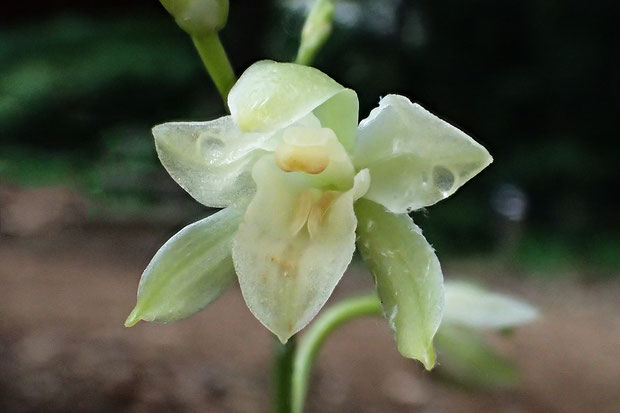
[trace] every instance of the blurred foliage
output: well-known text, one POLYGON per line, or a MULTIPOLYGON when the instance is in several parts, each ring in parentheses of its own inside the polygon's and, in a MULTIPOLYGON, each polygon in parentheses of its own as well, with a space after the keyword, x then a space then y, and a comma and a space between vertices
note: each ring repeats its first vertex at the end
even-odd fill
MULTIPOLYGON (((336 2, 334 33, 316 59, 316 66, 359 93, 362 118, 387 92, 406 95, 473 135, 494 154, 496 162, 454 197, 414 216, 434 245, 445 253, 491 251, 507 239, 517 238, 511 245, 512 261, 557 268, 576 255, 594 265, 618 266, 619 197, 616 186, 620 173, 617 151, 615 119, 618 109, 610 104, 619 96, 620 74, 617 70, 618 15, 611 1, 577 2, 528 0, 509 4, 487 0, 473 2, 417 0, 341 0, 336 2), (526 204, 522 221, 512 222, 492 207, 491 199, 504 183, 522 190, 526 204)), ((91 2, 66 1, 48 5, 34 14, 25 8, 10 9, 0 20, 0 177, 29 186, 67 183, 100 200, 145 209, 170 197, 187 201, 189 197, 169 189, 169 180, 157 162, 150 135, 151 125, 175 119, 212 119, 224 110, 188 39, 157 2, 91 2)), ((257 59, 291 60, 295 57, 307 0, 264 1, 238 0, 231 2, 230 20, 222 35, 238 73, 257 59)))

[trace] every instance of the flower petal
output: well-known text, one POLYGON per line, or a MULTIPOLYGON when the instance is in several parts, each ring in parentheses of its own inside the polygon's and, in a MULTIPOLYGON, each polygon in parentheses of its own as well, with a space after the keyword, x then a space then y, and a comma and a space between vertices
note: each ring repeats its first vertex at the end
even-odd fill
POLYGON ((506 295, 490 292, 477 286, 461 281, 445 282, 446 302, 444 316, 444 322, 476 328, 500 329, 514 327, 532 321, 538 317, 538 311, 529 304, 506 295))
MULTIPOLYGON (((296 172, 284 172, 275 165, 273 156, 267 155, 257 162, 253 170, 253 177, 257 185, 257 192, 249 205, 233 244, 233 259, 244 298, 252 313, 283 342, 305 326, 317 313, 331 294, 351 260, 354 249, 356 220, 353 209, 354 188, 346 192, 321 191, 308 185, 307 174, 296 172), (307 219, 309 224, 300 226, 307 219)), ((362 180, 369 177, 364 175, 356 180, 357 187, 363 186, 362 180)))
POLYGON ((173 322, 190 316, 204 308, 221 295, 236 278, 231 258, 232 238, 238 227, 242 217, 242 211, 231 208, 226 208, 206 218, 185 227, 164 244, 154 257, 144 272, 139 284, 137 304, 125 323, 126 326, 132 326, 141 320, 160 322, 173 322))
POLYGON ((316 116, 320 119, 322 126, 332 129, 347 151, 352 149, 356 132, 358 116, 358 100, 355 92, 342 86, 320 71, 311 67, 289 63, 281 63, 265 60, 251 65, 242 75, 229 94, 228 102, 232 116, 241 130, 255 132, 272 132, 290 125, 314 111, 316 116))
POLYGON ((432 114, 418 105, 399 95, 388 95, 380 101, 379 106, 372 111, 369 117, 361 122, 358 129, 358 138, 354 154, 354 161, 357 168, 369 168, 373 183, 366 197, 384 205, 392 212, 401 213, 431 205, 451 195, 462 185, 491 163, 492 159, 487 150, 463 132, 432 114))
POLYGON ((403 356, 420 360, 428 370, 436 364, 432 341, 441 321, 444 300, 443 277, 439 262, 432 248, 422 235, 421 231, 406 214, 391 214, 382 206, 365 199, 360 199, 355 205, 355 211, 359 221, 357 231, 359 248, 363 258, 375 278, 384 313, 392 330, 399 350, 403 356))
POLYGON ((241 202, 254 192, 255 186, 251 178, 251 166, 274 138, 273 134, 242 133, 234 123, 232 117, 227 116, 212 121, 204 122, 173 122, 154 126, 153 131, 157 152, 162 163, 173 179, 195 199, 205 205, 213 207, 222 207, 241 202))

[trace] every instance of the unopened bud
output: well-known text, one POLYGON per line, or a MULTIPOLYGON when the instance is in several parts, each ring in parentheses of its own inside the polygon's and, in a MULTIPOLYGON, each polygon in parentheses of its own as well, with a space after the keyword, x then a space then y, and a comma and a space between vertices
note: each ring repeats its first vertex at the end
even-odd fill
POLYGON ((226 25, 229 8, 229 0, 159 0, 166 9, 175 19, 178 25, 189 34, 193 36, 202 36, 216 33, 226 25))
POLYGON ((301 42, 296 60, 297 63, 308 65, 313 61, 315 56, 331 34, 332 28, 332 23, 334 12, 334 5, 333 0, 315 0, 303 27, 301 35, 301 42))

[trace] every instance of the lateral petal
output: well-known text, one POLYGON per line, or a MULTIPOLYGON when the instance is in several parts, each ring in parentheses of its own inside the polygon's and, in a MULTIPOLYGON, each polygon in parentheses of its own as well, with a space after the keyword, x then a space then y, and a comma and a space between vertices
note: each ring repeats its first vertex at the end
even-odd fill
POLYGON ((203 309, 222 294, 235 281, 235 273, 231 258, 232 239, 241 221, 242 211, 231 208, 226 208, 206 218, 185 227, 162 246, 145 270, 139 283, 136 306, 125 322, 125 326, 132 326, 141 320, 167 323, 186 318, 203 309))
POLYGON ((355 205, 356 214, 359 221, 357 230, 358 238, 357 244, 364 259, 375 279, 384 314, 392 330, 399 350, 403 356, 420 360, 429 371, 435 365, 435 356, 433 348, 433 339, 438 329, 442 317, 444 301, 443 277, 439 262, 433 249, 422 235, 421 231, 406 214, 391 214, 383 206, 362 198, 355 205))
POLYGON ((162 163, 173 179, 194 198, 206 206, 215 207, 223 207, 242 202, 254 193, 255 185, 251 178, 251 168, 258 157, 264 153, 274 138, 274 134, 242 133, 229 115, 215 120, 206 122, 172 122, 154 126, 153 131, 157 153, 162 163))
POLYGON ((379 107, 375 108, 366 119, 360 123, 354 154, 354 163, 358 169, 368 168, 372 178, 371 187, 366 197, 375 202, 380 203, 394 213, 402 213, 431 205, 451 195, 462 185, 491 163, 492 158, 486 149, 463 132, 432 114, 420 106, 399 95, 388 95, 380 101, 379 107))

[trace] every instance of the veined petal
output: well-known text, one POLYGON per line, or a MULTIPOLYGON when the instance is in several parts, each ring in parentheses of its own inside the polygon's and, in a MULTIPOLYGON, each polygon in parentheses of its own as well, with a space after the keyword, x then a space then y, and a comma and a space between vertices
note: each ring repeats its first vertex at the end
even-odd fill
POLYGON ((265 60, 251 65, 242 75, 229 94, 228 102, 232 116, 241 130, 251 132, 272 132, 290 125, 312 112, 319 118, 323 127, 332 129, 347 151, 352 149, 356 132, 358 116, 358 100, 355 92, 342 86, 320 71, 311 67, 290 63, 281 63, 265 60))
POLYGON ((432 114, 420 106, 399 95, 388 95, 380 101, 379 107, 373 109, 368 118, 361 122, 358 129, 358 138, 354 153, 354 162, 357 168, 369 168, 372 179, 371 187, 366 197, 387 207, 391 212, 402 213, 431 205, 451 195, 462 185, 491 163, 492 158, 486 149, 463 132, 432 114))
POLYGON ((443 322, 462 325, 467 327, 495 329, 510 328, 532 321, 537 318, 538 312, 535 308, 524 302, 509 296, 488 291, 472 284, 460 281, 446 282, 445 288, 446 302, 443 322))
POLYGON ((137 304, 125 323, 126 326, 132 326, 141 320, 160 322, 173 322, 190 316, 204 308, 221 295, 236 278, 231 258, 232 240, 242 218, 242 211, 231 208, 226 208, 206 218, 185 227, 162 246, 145 270, 139 283, 137 304))
POLYGON ((251 178, 251 168, 255 161, 274 138, 274 134, 242 133, 229 115, 212 121, 204 122, 174 122, 158 125, 153 128, 157 153, 162 163, 173 179, 194 198, 206 206, 222 207, 242 202, 254 192, 255 186, 251 178))
POLYGON ((308 185, 307 174, 299 172, 285 172, 277 167, 273 155, 266 155, 257 162, 253 170, 253 177, 257 185, 257 192, 249 205, 233 244, 233 259, 244 298, 252 313, 283 342, 305 326, 317 313, 331 294, 351 260, 354 249, 356 220, 353 209, 353 198, 368 178, 367 173, 356 180, 356 187, 346 192, 321 191, 308 185))
POLYGON ((444 304, 443 277, 439 262, 432 248, 422 235, 421 231, 406 214, 391 214, 384 207, 366 199, 360 199, 355 205, 355 210, 358 220, 358 248, 375 279, 384 314, 392 330, 399 350, 403 356, 420 360, 428 370, 435 365, 435 356, 433 348, 433 338, 440 324, 444 304))

